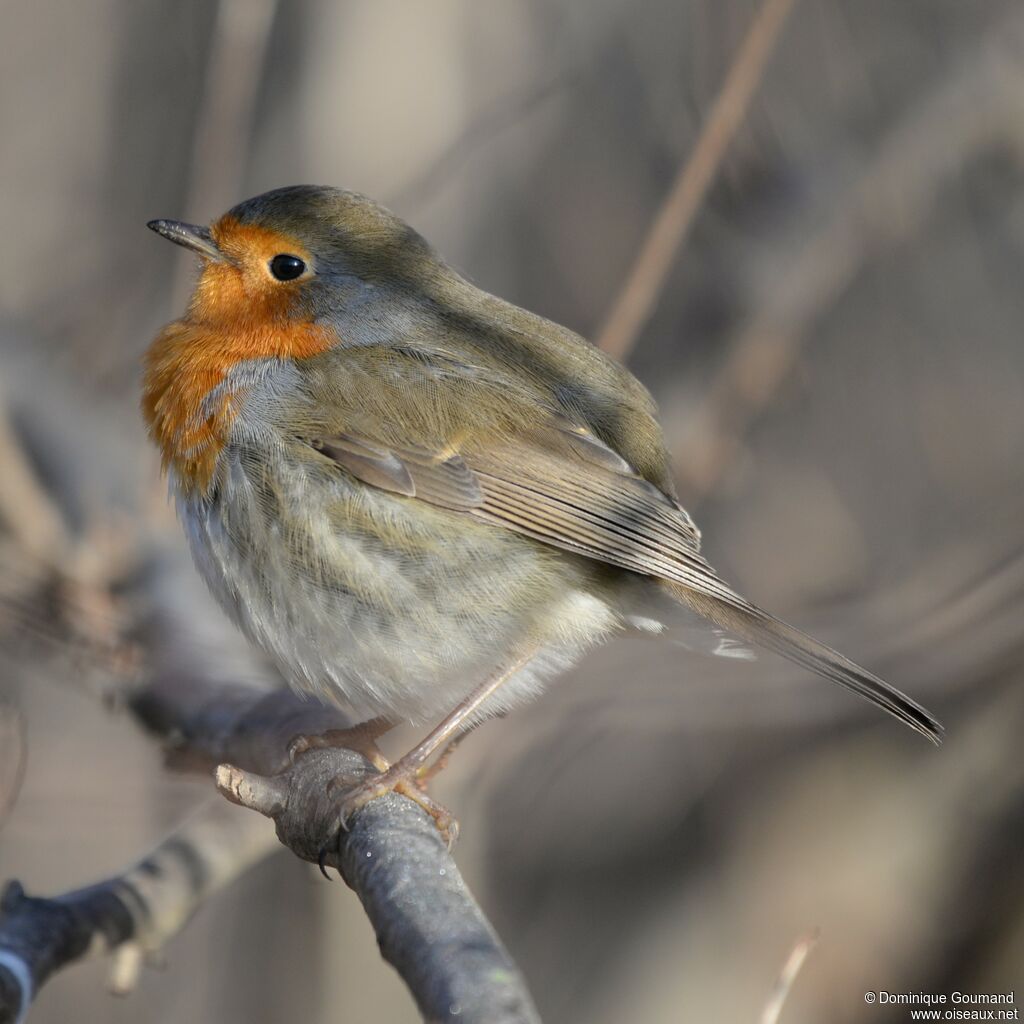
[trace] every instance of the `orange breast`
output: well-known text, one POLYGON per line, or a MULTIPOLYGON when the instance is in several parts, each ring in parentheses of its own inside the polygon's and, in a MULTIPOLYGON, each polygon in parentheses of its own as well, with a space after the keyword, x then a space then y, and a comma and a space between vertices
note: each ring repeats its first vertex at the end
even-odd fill
POLYGON ((306 358, 328 350, 337 339, 330 329, 315 324, 297 313, 300 282, 289 285, 273 281, 265 271, 266 253, 289 252, 306 257, 294 241, 259 229, 222 222, 213 229, 219 246, 234 257, 237 263, 207 263, 202 271, 187 316, 168 325, 155 339, 145 358, 142 408, 151 436, 160 448, 164 467, 173 466, 184 488, 203 493, 210 485, 218 456, 237 411, 238 397, 228 392, 212 396, 232 367, 242 361, 260 358, 306 358))

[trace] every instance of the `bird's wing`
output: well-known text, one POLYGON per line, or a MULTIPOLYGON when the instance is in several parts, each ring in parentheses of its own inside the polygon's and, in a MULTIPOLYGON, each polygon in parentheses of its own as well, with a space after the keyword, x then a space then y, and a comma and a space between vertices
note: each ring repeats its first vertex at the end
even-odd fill
POLYGON ((875 703, 937 743, 942 727, 926 710, 876 676, 821 643, 758 608, 727 585, 700 554, 698 529, 676 500, 644 477, 585 423, 570 419, 512 381, 506 389, 474 394, 471 377, 460 371, 450 378, 427 373, 395 374, 390 364, 390 383, 347 398, 346 428, 309 438, 314 447, 352 476, 372 486, 462 513, 561 549, 660 580, 677 599, 721 627, 780 654, 875 703), (503 401, 510 404, 503 416, 481 427, 481 406, 500 408, 503 401), (450 415, 457 401, 465 402, 462 415, 450 415))
POLYGON ((504 438, 484 446, 469 444, 432 451, 417 444, 389 444, 348 432, 312 440, 314 447, 364 483, 431 504, 460 511, 552 545, 643 574, 669 579, 723 596, 732 592, 720 582, 699 552, 700 535, 686 511, 643 477, 593 434, 551 415, 515 441, 504 438))

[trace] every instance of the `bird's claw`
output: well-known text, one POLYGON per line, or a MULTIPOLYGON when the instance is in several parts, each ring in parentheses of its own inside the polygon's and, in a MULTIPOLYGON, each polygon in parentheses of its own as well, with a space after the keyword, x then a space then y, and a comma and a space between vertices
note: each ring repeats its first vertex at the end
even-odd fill
MULTIPOLYGON (((332 881, 327 869, 326 859, 328 854, 332 852, 328 843, 324 843, 320 848, 318 852, 318 857, 317 861, 320 872, 328 881, 332 881)), ((337 837, 335 837, 335 846, 337 846, 337 837)))
POLYGON ((341 828, 348 832, 354 815, 365 805, 378 798, 392 792, 402 795, 416 803, 432 818, 449 851, 455 846, 459 832, 459 823, 449 810, 430 797, 418 777, 418 768, 405 769, 398 764, 383 772, 372 775, 353 786, 348 778, 338 777, 327 784, 329 792, 346 791, 339 812, 341 828))
POLYGON ((314 747, 308 735, 301 734, 292 738, 287 747, 287 756, 289 765, 294 765, 297 758, 314 747))

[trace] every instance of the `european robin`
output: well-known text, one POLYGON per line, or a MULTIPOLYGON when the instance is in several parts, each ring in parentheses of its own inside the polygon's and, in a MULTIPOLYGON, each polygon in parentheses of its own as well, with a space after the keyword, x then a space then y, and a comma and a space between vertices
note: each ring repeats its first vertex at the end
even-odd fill
POLYGON ((240 203, 208 228, 159 219, 148 227, 199 255, 202 267, 187 312, 160 332, 146 356, 143 407, 150 434, 160 450, 197 566, 214 594, 245 634, 272 657, 293 686, 347 706, 368 720, 367 741, 397 722, 443 719, 420 745, 390 766, 374 755, 382 772, 346 795, 345 814, 393 788, 417 798, 449 830, 453 823, 418 785, 430 759, 468 726, 538 695, 546 682, 599 642, 631 626, 660 630, 680 607, 702 618, 721 653, 733 653, 725 637, 767 648, 863 696, 937 743, 942 727, 928 711, 865 669, 751 603, 726 584, 700 554, 700 533, 677 500, 653 400, 636 378, 577 334, 473 287, 405 223, 367 197, 335 188, 296 185, 240 203))

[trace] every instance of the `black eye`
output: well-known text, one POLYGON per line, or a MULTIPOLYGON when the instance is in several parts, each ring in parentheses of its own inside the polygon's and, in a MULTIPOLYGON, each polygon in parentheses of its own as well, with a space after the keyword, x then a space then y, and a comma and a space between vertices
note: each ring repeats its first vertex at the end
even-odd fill
POLYGON ((298 257, 288 254, 278 254, 271 259, 269 267, 272 274, 278 281, 289 281, 297 279, 305 272, 306 266, 305 262, 298 257))

